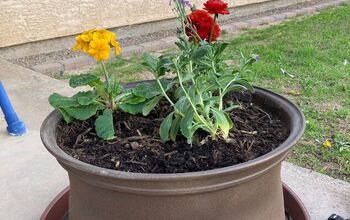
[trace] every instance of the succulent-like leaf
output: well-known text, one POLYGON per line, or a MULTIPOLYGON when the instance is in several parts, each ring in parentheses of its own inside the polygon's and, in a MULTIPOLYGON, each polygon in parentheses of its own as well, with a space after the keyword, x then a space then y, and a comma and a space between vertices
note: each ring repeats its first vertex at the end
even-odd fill
POLYGON ((187 111, 188 111, 189 107, 190 109, 190 104, 187 98, 186 97, 182 97, 182 98, 178 100, 175 104, 176 109, 183 113, 187 111))
POLYGON ((223 134, 224 138, 227 138, 229 133, 229 130, 232 128, 233 124, 231 120, 227 116, 225 112, 216 109, 212 109, 212 112, 216 121, 216 123, 221 130, 223 134))
POLYGON ((167 116, 163 121, 160 126, 159 132, 160 136, 163 141, 168 141, 169 139, 169 133, 173 120, 173 118, 174 112, 173 112, 167 116))
POLYGON ((145 117, 146 116, 152 111, 162 98, 162 96, 157 96, 153 98, 145 103, 142 109, 142 113, 145 117))
POLYGON ((175 118, 172 123, 171 125, 170 132, 170 139, 175 142, 176 141, 176 137, 178 133, 180 128, 181 118, 182 117, 176 116, 175 117, 175 118))
POLYGON ((113 118, 113 111, 109 109, 105 109, 107 110, 104 110, 103 114, 99 116, 98 117, 95 122, 95 129, 97 136, 105 140, 110 140, 114 138, 115 130, 114 131, 113 118))
POLYGON ((189 109, 185 114, 181 121, 180 128, 181 132, 188 140, 188 141, 192 139, 193 132, 192 134, 191 129, 192 131, 193 115, 194 113, 192 109, 189 109))

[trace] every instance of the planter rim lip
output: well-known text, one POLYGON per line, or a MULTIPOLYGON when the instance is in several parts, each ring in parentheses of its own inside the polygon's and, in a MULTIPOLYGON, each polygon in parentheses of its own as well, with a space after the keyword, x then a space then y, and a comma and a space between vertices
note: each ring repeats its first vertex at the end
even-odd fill
MULTIPOLYGON (((91 175, 99 175, 106 177, 128 180, 153 181, 156 179, 159 181, 194 179, 206 178, 210 176, 226 175, 229 173, 237 172, 257 166, 286 152, 302 137, 305 129, 305 117, 299 108, 292 102, 288 99, 276 93, 260 87, 254 86, 255 90, 263 93, 268 94, 288 106, 288 114, 297 117, 299 123, 292 123, 297 125, 291 130, 287 139, 276 148, 268 153, 249 161, 234 165, 225 167, 202 171, 179 173, 138 173, 121 171, 104 168, 92 165, 81 161, 72 157, 62 150, 57 144, 56 139, 52 142, 44 135, 49 119, 58 115, 62 118, 58 110, 54 110, 46 117, 41 126, 40 131, 40 135, 42 142, 47 150, 60 162, 81 171, 91 175)), ((139 82, 132 82, 129 84, 137 83, 141 83, 139 82)))

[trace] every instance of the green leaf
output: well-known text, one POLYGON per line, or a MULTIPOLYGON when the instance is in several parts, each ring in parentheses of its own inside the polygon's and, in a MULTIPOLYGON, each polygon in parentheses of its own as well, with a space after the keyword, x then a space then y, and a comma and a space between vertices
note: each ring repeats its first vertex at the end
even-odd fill
POLYGON ((171 140, 175 142, 176 141, 176 137, 180 128, 181 118, 182 117, 176 116, 175 117, 175 118, 172 123, 171 126, 170 132, 170 136, 171 140))
POLYGON ((143 56, 143 60, 141 64, 148 70, 152 73, 153 73, 156 78, 159 78, 157 71, 157 59, 148 53, 145 53, 143 56))
POLYGON ((254 87, 246 80, 242 79, 236 81, 234 82, 243 86, 249 91, 252 93, 256 92, 255 91, 254 87))
POLYGON ((192 139, 193 132, 192 134, 191 129, 192 131, 193 115, 194 113, 192 109, 186 111, 184 116, 181 121, 180 128, 181 131, 184 137, 185 136, 188 140, 188 141, 192 139))
POLYGON ((123 98, 123 103, 132 104, 134 105, 137 104, 145 102, 147 99, 144 97, 137 96, 133 95, 132 95, 128 97, 124 99, 123 98))
POLYGON ((94 92, 90 91, 86 92, 80 92, 73 96, 73 98, 75 98, 80 105, 89 105, 95 102, 97 97, 97 96, 94 92))
POLYGON ((229 130, 232 128, 233 124, 231 120, 229 120, 229 117, 227 117, 226 113, 220 110, 214 109, 212 109, 212 112, 215 118, 216 122, 216 123, 223 133, 224 138, 227 138, 229 133, 229 130))
POLYGON ((216 49, 214 57, 216 57, 220 56, 229 44, 227 43, 219 43, 218 46, 217 51, 216 49))
POLYGON ((146 102, 142 109, 142 113, 145 117, 146 116, 152 111, 162 98, 162 96, 157 96, 146 102))
POLYGON ((229 87, 232 84, 237 80, 238 80, 238 76, 237 74, 235 75, 230 74, 226 74, 222 76, 220 76, 217 80, 217 81, 221 88, 224 89, 225 87, 229 87))
POLYGON ((163 141, 168 141, 169 139, 169 133, 173 120, 173 118, 174 112, 173 112, 167 116, 163 121, 160 126, 159 132, 160 136, 163 141))
POLYGON ((67 114, 76 119, 81 120, 86 120, 96 114, 96 113, 100 106, 97 104, 93 104, 85 106, 67 107, 63 109, 67 112, 67 114))
POLYGON ((54 94, 50 95, 49 100, 50 105, 57 109, 61 108, 70 107, 79 106, 79 104, 76 100, 75 98, 71 98, 69 97, 63 96, 57 93, 52 93, 54 94))
POLYGON ((130 114, 134 115, 142 113, 142 110, 145 103, 143 102, 144 103, 134 104, 129 104, 127 103, 119 104, 120 109, 125 112, 130 114))
MULTIPOLYGON (((139 84, 132 89, 132 93, 137 96, 147 98, 145 99, 149 99, 152 98, 161 94, 161 90, 159 88, 158 84, 152 84, 144 82, 139 84)), ((166 86, 167 85, 162 85, 165 86, 164 88, 166 88, 166 86)))
POLYGON ((95 128, 97 136, 105 140, 110 140, 114 138, 115 130, 114 131, 113 118, 113 111, 109 109, 105 109, 107 110, 104 110, 103 114, 98 117, 95 122, 95 128))
POLYGON ((190 108, 190 104, 187 98, 186 97, 182 97, 182 98, 178 100, 175 104, 176 110, 177 108, 180 112, 185 113, 190 108))
POLYGON ((60 112, 62 116, 66 123, 70 123, 75 119, 69 115, 64 109, 58 109, 60 112))
POLYGON ((238 105, 236 105, 232 103, 233 104, 231 104, 226 108, 223 110, 226 112, 228 112, 233 111, 231 110, 241 107, 238 105))
POLYGON ((74 75, 70 78, 69 85, 73 88, 79 87, 82 86, 90 85, 95 82, 98 81, 100 81, 99 77, 93 74, 88 73, 86 74, 74 75))
POLYGON ((228 113, 226 112, 224 112, 226 118, 229 123, 229 124, 230 129, 232 129, 234 125, 233 122, 230 117, 228 113))
POLYGON ((157 61, 157 67, 156 67, 158 78, 165 75, 166 72, 170 70, 169 69, 172 64, 171 55, 167 54, 160 56, 157 61))
POLYGON ((197 60, 207 55, 208 53, 208 49, 204 47, 201 47, 199 48, 193 53, 191 58, 193 59, 191 60, 197 60))
POLYGON ((185 94, 181 87, 178 87, 175 91, 175 95, 176 99, 180 99, 181 97, 185 96, 185 94))
POLYGON ((120 84, 118 80, 116 79, 115 75, 110 75, 108 79, 108 80, 110 87, 108 89, 108 93, 112 94, 113 97, 115 97, 119 95, 123 90, 123 88, 120 84))

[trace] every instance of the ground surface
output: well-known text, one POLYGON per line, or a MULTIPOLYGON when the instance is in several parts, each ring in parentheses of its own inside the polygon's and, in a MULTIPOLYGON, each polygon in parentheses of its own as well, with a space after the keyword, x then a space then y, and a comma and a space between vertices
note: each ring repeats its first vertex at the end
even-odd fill
MULTIPOLYGON (((311 17, 299 17, 278 25, 258 30, 249 30, 233 39, 227 34, 222 37, 230 43, 225 56, 232 64, 237 58, 240 50, 247 54, 253 52, 260 55, 261 59, 253 68, 253 73, 245 77, 252 80, 255 85, 270 89, 286 96, 295 102, 303 111, 307 120, 307 124, 305 134, 302 140, 287 159, 292 163, 350 182, 350 43, 349 39, 350 33, 350 5, 324 11, 311 17), (328 148, 323 146, 323 142, 329 140, 332 146, 328 148)), ((123 81, 129 81, 153 78, 141 68, 139 55, 126 59, 120 58, 107 64, 107 68, 111 73, 115 73, 123 81)), ((98 66, 90 72, 101 74, 98 66)))

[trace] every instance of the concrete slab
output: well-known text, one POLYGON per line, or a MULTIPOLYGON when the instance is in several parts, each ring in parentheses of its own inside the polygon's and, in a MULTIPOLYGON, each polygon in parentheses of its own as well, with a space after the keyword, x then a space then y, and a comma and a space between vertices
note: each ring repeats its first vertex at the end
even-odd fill
MULTIPOLYGON (((47 102, 47 97, 54 91, 69 95, 74 91, 68 87, 67 83, 56 80, 22 67, 0 60, 0 78, 6 88, 14 106, 20 116, 26 124, 29 130, 28 134, 22 137, 11 137, 7 135, 5 122, 0 115, 0 193, 1 197, 0 206, 0 219, 9 220, 37 220, 42 212, 55 195, 68 185, 68 178, 66 173, 49 153, 42 146, 39 135, 40 126, 43 120, 52 109, 47 102)), ((334 212, 345 217, 350 217, 350 184, 285 162, 282 171, 282 178, 301 198, 310 212, 313 220, 321 220, 325 219, 334 212)))
POLYGON ((335 179, 325 175, 315 172, 311 170, 299 167, 286 162, 283 163, 282 170, 282 179, 292 190, 296 192, 303 202, 311 215, 311 220, 326 220, 331 214, 335 213, 345 218, 350 218, 350 183, 335 179))
POLYGON ((35 220, 39 219, 41 213, 58 192, 68 185, 68 178, 66 173, 59 165, 56 161, 44 148, 41 143, 39 133, 40 124, 48 113, 52 110, 47 101, 48 95, 56 90, 68 95, 72 91, 67 88, 66 84, 25 68, 17 66, 0 59, 0 78, 6 89, 14 107, 19 115, 26 124, 29 131, 25 136, 19 137, 12 137, 7 135, 5 122, 0 112, 0 193, 1 197, 0 204, 0 219, 7 220, 35 220))

